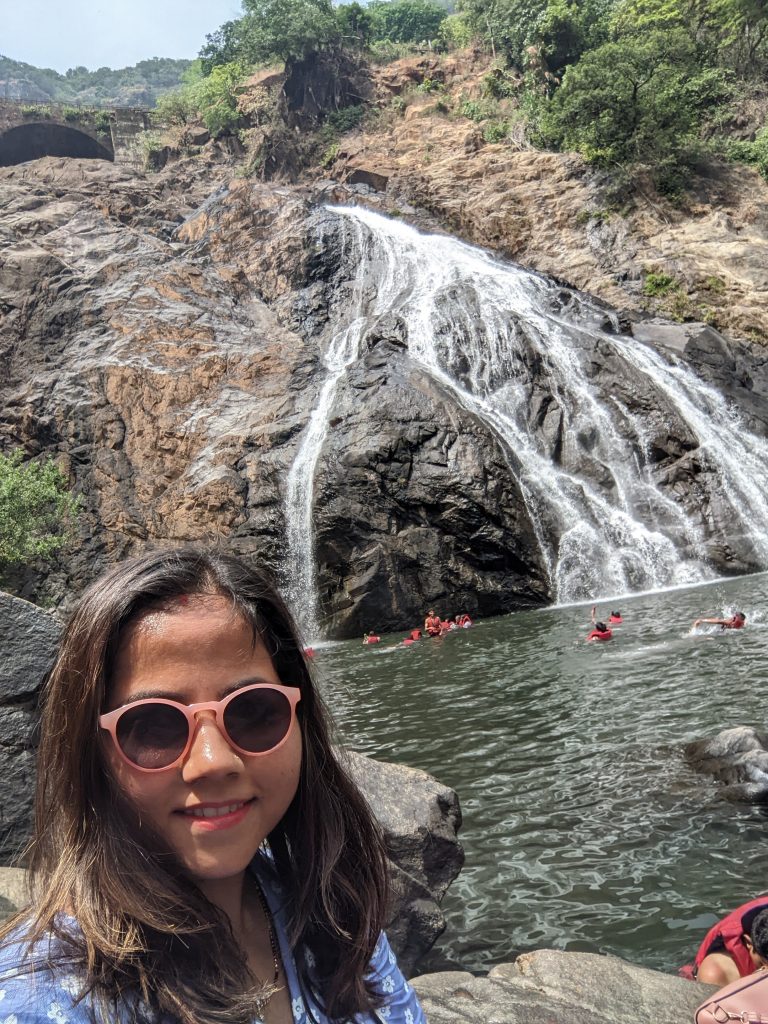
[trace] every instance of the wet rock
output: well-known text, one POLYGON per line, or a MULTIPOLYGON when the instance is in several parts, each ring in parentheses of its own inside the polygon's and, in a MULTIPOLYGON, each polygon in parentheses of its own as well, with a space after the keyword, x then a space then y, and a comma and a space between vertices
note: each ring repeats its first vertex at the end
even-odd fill
POLYGON ((684 751, 686 759, 693 768, 712 777, 723 784, 722 795, 729 799, 754 803, 768 803, 768 736, 751 727, 739 726, 724 730, 713 737, 686 744, 684 751))
POLYGON ((521 955, 514 963, 497 965, 484 977, 476 977, 464 972, 448 972, 419 976, 412 981, 430 1024, 589 1024, 623 1024, 627 1021, 667 1023, 692 1020, 695 1010, 716 987, 703 985, 629 964, 617 958, 584 953, 541 950, 521 955))

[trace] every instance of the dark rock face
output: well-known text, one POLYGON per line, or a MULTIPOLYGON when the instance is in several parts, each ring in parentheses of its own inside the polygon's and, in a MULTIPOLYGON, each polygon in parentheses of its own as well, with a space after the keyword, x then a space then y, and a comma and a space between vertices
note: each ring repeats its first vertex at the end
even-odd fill
POLYGON ((31 604, 0 592, 0 752, 0 775, 3 780, 0 808, 0 862, 5 863, 20 851, 28 836, 31 817, 34 782, 34 755, 32 735, 36 721, 37 694, 42 680, 51 665, 59 629, 52 616, 31 604))
MULTIPOLYGON (((356 302, 356 260, 372 258, 373 270, 386 264, 370 243, 356 255, 334 216, 316 212, 317 202, 349 200, 351 193, 330 184, 311 193, 226 179, 226 168, 197 158, 145 178, 98 161, 44 161, 1 171, 0 398, 4 411, 0 445, 53 455, 84 499, 79 541, 44 578, 30 570, 21 593, 67 604, 104 565, 148 547, 186 542, 221 543, 282 573, 287 563, 286 482, 327 378, 324 355, 356 302)), ((626 464, 636 461, 663 497, 647 513, 673 536, 678 507, 702 534, 702 553, 720 572, 745 572, 762 566, 761 555, 736 529, 715 467, 675 408, 619 355, 615 346, 632 326, 568 289, 533 280, 527 286, 538 302, 538 337, 499 367, 486 364, 488 391, 522 390, 522 439, 535 436, 547 463, 570 480, 575 512, 553 515, 539 471, 525 468, 517 445, 463 396, 479 368, 470 359, 468 330, 487 321, 487 311, 464 290, 440 299, 465 302, 465 336, 458 332, 443 375, 424 372, 423 334, 389 309, 378 309, 367 324, 359 355, 340 376, 316 467, 312 522, 322 625, 330 636, 402 628, 433 603, 472 615, 490 615, 545 603, 556 593, 555 550, 584 516, 577 507, 588 490, 597 494, 590 526, 599 531, 620 490, 602 430, 589 409, 574 416, 553 378, 548 333, 559 322, 571 323, 573 350, 601 404, 643 421, 642 444, 625 424, 626 464)), ((708 329, 649 323, 633 325, 638 347, 691 363, 742 411, 748 428, 765 434, 766 361, 758 349, 729 343, 708 329)), ((643 556, 618 524, 601 544, 622 549, 642 574, 643 556)), ((498 328, 522 339, 533 330, 521 312, 498 328)), ((377 289, 369 281, 365 298, 373 310, 377 289)), ((632 564, 623 571, 629 589, 636 583, 632 564)), ((581 589, 600 589, 587 570, 581 589)))
POLYGON ((715 778, 722 786, 722 795, 729 799, 761 804, 768 802, 768 736, 750 727, 740 726, 724 730, 713 737, 693 742, 685 746, 685 757, 692 767, 715 778))

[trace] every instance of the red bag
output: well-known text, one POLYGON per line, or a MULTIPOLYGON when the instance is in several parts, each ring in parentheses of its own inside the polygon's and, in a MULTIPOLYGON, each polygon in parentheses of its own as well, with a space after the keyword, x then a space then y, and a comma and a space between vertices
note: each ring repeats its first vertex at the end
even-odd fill
POLYGON ((768 972, 762 967, 753 974, 739 979, 720 989, 699 1006, 695 1013, 694 1024, 729 1024, 734 1021, 740 1024, 768 1024, 768 972))

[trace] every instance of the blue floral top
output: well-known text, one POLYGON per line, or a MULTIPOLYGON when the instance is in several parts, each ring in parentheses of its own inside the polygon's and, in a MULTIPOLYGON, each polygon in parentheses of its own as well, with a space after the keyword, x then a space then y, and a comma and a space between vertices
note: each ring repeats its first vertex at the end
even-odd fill
MULTIPOLYGON (((23 966, 26 951, 21 943, 6 945, 0 952, 0 1024, 95 1024, 90 999, 75 1002, 82 986, 81 979, 76 973, 51 969, 45 965, 48 950, 44 941, 34 949, 31 959, 35 964, 34 972, 23 966)), ((370 975, 385 1001, 374 1013, 358 1014, 354 1024, 426 1024, 426 1020, 414 992, 398 969, 395 956, 383 932, 376 945, 370 966, 370 975)), ((264 873, 257 871, 272 914, 291 1000, 294 1024, 330 1024, 329 1020, 299 981, 293 952, 288 943, 282 893, 278 884, 264 873)), ((312 954, 306 950, 297 954, 304 956, 308 969, 312 968, 312 954)), ((167 1018, 155 1024, 172 1024, 167 1018)))

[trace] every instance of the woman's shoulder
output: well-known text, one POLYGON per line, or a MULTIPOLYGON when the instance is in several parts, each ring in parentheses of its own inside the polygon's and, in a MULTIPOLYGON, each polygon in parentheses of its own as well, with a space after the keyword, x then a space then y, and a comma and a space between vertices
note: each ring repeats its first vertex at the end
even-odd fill
POLYGON ((425 1024, 426 1020, 415 993, 398 967, 396 956, 389 943, 386 935, 382 932, 377 942, 370 964, 369 977, 380 996, 382 1001, 377 1011, 378 1018, 387 1024, 425 1024))
POLYGON ((52 935, 46 935, 31 944, 26 940, 24 928, 19 928, 7 936, 0 944, 0 1024, 92 1024, 93 1019, 88 1010, 88 1000, 79 1001, 83 985, 75 970, 66 961, 66 951, 61 941, 52 935))

